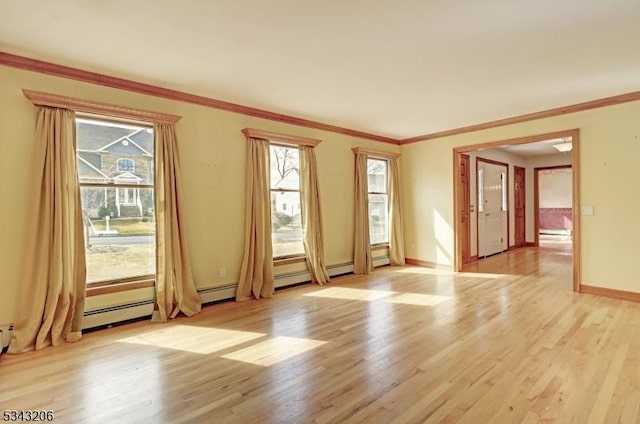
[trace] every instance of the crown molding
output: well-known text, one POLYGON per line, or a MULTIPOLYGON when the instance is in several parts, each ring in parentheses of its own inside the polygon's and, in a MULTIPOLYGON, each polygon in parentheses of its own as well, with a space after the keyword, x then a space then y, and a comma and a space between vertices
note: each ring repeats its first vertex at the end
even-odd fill
POLYGON ((48 93, 24 89, 23 90, 24 95, 35 105, 64 108, 80 112, 112 117, 138 120, 148 122, 171 124, 175 124, 182 118, 180 116, 144 110, 91 101, 48 93))
POLYGON ((463 127, 449 130, 432 133, 404 139, 398 140, 398 144, 402 145, 407 144, 471 132, 535 120, 553 117, 593 109, 631 102, 640 100, 640 90, 635 92, 627 93, 609 97, 556 108, 516 116, 463 127))
POLYGON ((301 118, 236 104, 216 99, 165 88, 98 73, 87 71, 8 53, 0 51, 0 65, 12 67, 25 70, 109 87, 172 100, 195 104, 212 108, 293 125, 322 130, 365 139, 393 144, 399 144, 397 139, 341 127, 301 118))
POLYGON ((264 119, 341 134, 354 137, 398 145, 402 145, 472 132, 540 119, 548 118, 582 111, 636 101, 640 100, 640 91, 632 92, 561 107, 511 117, 403 139, 398 139, 350 129, 315 121, 236 104, 216 99, 165 88, 61 65, 8 53, 0 51, 0 65, 6 66, 109 87, 171 100, 179 101, 264 119))
POLYGON ((250 128, 242 128, 242 133, 247 137, 262 139, 272 142, 280 143, 290 145, 306 146, 315 147, 322 141, 318 139, 316 139, 282 134, 250 128))

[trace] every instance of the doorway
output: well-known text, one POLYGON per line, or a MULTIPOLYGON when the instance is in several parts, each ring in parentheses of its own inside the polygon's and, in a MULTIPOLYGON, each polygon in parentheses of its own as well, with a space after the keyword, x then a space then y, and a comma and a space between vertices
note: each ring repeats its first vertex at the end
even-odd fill
POLYGON ((573 232, 573 226, 572 173, 572 166, 555 166, 534 168, 534 191, 535 217, 534 224, 536 239, 536 245, 539 245, 539 240, 541 235, 571 236, 573 232))
MULTIPOLYGON (((464 264, 462 253, 466 242, 471 239, 466 223, 470 220, 463 221, 463 217, 468 217, 467 213, 474 208, 473 204, 465 205, 463 180, 460 178, 462 165, 461 155, 470 155, 486 149, 526 149, 529 145, 549 143, 556 140, 569 140, 574 147, 566 154, 572 166, 571 182, 572 192, 572 206, 571 210, 572 236, 570 244, 571 250, 571 280, 574 291, 579 291, 580 275, 580 254, 579 177, 579 129, 567 130, 506 140, 501 140, 485 143, 454 148, 453 152, 454 178, 454 216, 458 218, 454 219, 454 267, 455 271, 461 271, 464 264)), ((536 245, 533 239, 534 229, 532 223, 526 221, 526 196, 522 200, 522 193, 515 191, 516 181, 516 173, 519 173, 518 182, 521 188, 528 186, 529 194, 533 188, 534 175, 529 174, 529 178, 522 175, 522 171, 512 167, 513 177, 509 184, 513 184, 513 198, 510 204, 507 198, 507 204, 512 210, 512 224, 507 227, 512 233, 511 240, 506 247, 515 247, 519 245, 530 246, 536 245), (523 221, 525 229, 525 237, 522 236, 523 221)), ((529 203, 530 212, 534 202, 529 203)), ((531 173, 529 166, 525 172, 531 173)), ((481 230, 478 225, 477 231, 481 230)))

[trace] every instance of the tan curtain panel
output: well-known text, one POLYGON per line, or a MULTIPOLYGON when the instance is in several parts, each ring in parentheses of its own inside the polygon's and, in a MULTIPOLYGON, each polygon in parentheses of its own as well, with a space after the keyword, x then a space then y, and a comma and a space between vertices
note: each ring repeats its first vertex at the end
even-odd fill
POLYGON ((404 243, 402 215, 401 208, 398 158, 391 158, 388 160, 389 168, 388 184, 389 202, 389 225, 390 223, 389 247, 390 263, 393 265, 405 265, 404 243))
POLYGON ((367 155, 362 153, 356 153, 355 178, 355 189, 354 222, 355 226, 354 243, 354 273, 359 274, 367 273, 371 272, 373 268, 370 241, 369 224, 368 195, 367 155))
POLYGON ((307 262, 313 280, 322 285, 330 280, 325 264, 321 206, 317 175, 317 167, 314 148, 308 146, 300 146, 300 178, 301 208, 303 241, 307 262))
POLYGON ((155 148, 155 200, 156 222, 156 303, 152 318, 153 322, 164 322, 181 312, 190 317, 201 310, 201 301, 195 287, 188 253, 182 214, 180 214, 181 200, 179 191, 181 174, 178 153, 178 147, 175 126, 171 124, 154 124, 155 148))
POLYGON ((245 250, 236 297, 237 302, 253 297, 257 299, 272 297, 274 289, 273 254, 272 248, 271 229, 270 175, 269 141, 250 137, 247 140, 246 167, 246 177, 245 236, 245 250))
POLYGON ((76 164, 76 146, 75 113, 71 110, 36 106, 36 149, 33 159, 36 177, 32 191, 34 195, 29 222, 29 233, 24 260, 24 269, 17 307, 17 315, 8 353, 18 353, 80 339, 86 287, 86 266, 81 204, 76 164))

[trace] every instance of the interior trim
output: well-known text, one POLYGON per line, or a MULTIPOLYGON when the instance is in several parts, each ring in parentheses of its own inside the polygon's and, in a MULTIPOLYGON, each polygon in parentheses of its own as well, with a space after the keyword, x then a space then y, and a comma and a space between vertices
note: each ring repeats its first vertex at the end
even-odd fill
POLYGON ((92 101, 49 93, 23 89, 24 94, 34 105, 64 108, 84 113, 97 114, 112 117, 130 119, 139 119, 143 121, 170 124, 176 124, 181 118, 181 116, 149 111, 133 108, 92 101))
POLYGON ((620 290, 601 287, 580 284, 580 292, 593 295, 600 296, 622 300, 636 302, 640 302, 640 293, 620 290))
POLYGON ((400 157, 401 155, 400 153, 390 152, 381 151, 377 150, 363 148, 357 147, 352 148, 352 150, 355 154, 365 154, 370 157, 387 159, 400 157))
POLYGON ((273 263, 274 267, 287 265, 297 263, 305 263, 306 261, 306 256, 302 255, 303 256, 297 256, 281 258, 273 258, 273 263))
POLYGON ((75 80, 167 99, 200 105, 207 107, 308 128, 312 128, 355 137, 397 145, 401 145, 424 141, 540 119, 563 115, 640 100, 640 91, 636 91, 540 111, 481 123, 402 139, 398 139, 346 128, 324 123, 237 104, 216 99, 111 76, 95 72, 88 71, 0 51, 0 65, 11 67, 58 77, 75 80))
MULTIPOLYGON (((534 181, 534 189, 533 193, 534 197, 534 241, 533 246, 540 246, 540 225, 539 220, 540 212, 540 208, 539 204, 540 202, 539 195, 540 197, 539 188, 539 172, 544 170, 563 169, 570 169, 573 173, 573 168, 572 164, 568 165, 564 165, 541 167, 537 167, 533 169, 534 181)), ((573 229, 573 223, 572 226, 572 234, 576 232, 573 229)), ((573 205, 574 199, 572 194, 572 203, 573 205)), ((572 189, 573 191, 573 184, 572 189)))
POLYGON ((402 145, 460 134, 473 132, 503 126, 535 120, 553 117, 593 109, 631 102, 640 100, 640 91, 627 93, 613 96, 560 107, 501 119, 472 125, 418 136, 399 140, 398 144, 402 145))
POLYGON ((405 263, 408 265, 413 265, 421 267, 425 267, 429 268, 447 270, 452 271, 453 267, 450 265, 440 264, 435 262, 427 261, 411 258, 405 257, 405 263))
POLYGON ((350 129, 292 116, 223 101, 216 99, 120 78, 61 65, 8 53, 0 51, 0 64, 11 67, 68 79, 85 82, 171 100, 180 101, 231 112, 293 125, 317 129, 365 139, 394 144, 398 144, 398 140, 393 138, 350 129))
POLYGON ((126 291, 144 288, 154 287, 156 283, 152 280, 147 280, 143 281, 137 281, 114 284, 109 285, 95 286, 87 286, 86 292, 86 296, 89 297, 98 296, 106 294, 126 291))
POLYGON ((267 140, 271 142, 280 143, 291 145, 315 147, 321 142, 321 140, 312 138, 288 135, 271 132, 250 128, 243 128, 242 133, 247 137, 267 140))
MULTIPOLYGON (((573 262, 572 266, 573 274, 573 290, 579 293, 581 278, 580 210, 580 129, 569 129, 561 131, 490 142, 453 148, 453 162, 454 216, 458 216, 460 212, 459 196, 461 188, 459 179, 460 171, 459 156, 464 153, 481 149, 541 141, 562 137, 571 137, 573 145, 571 153, 572 163, 572 194, 573 216, 572 256, 573 262)), ((454 219, 454 268, 457 272, 462 270, 461 233, 457 219, 454 219)))

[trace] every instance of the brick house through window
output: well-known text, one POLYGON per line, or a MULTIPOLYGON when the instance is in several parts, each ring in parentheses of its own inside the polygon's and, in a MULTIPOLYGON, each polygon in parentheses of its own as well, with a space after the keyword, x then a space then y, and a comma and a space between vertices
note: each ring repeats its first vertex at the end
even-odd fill
POLYGON ((113 183, 124 187, 105 188, 96 192, 94 188, 91 196, 85 196, 85 211, 90 219, 107 216, 112 218, 125 217, 143 217, 153 212, 153 198, 152 191, 139 189, 131 186, 153 183, 153 135, 151 130, 146 128, 127 128, 126 126, 98 125, 91 121, 77 120, 77 147, 78 171, 80 180, 87 183, 113 183))

